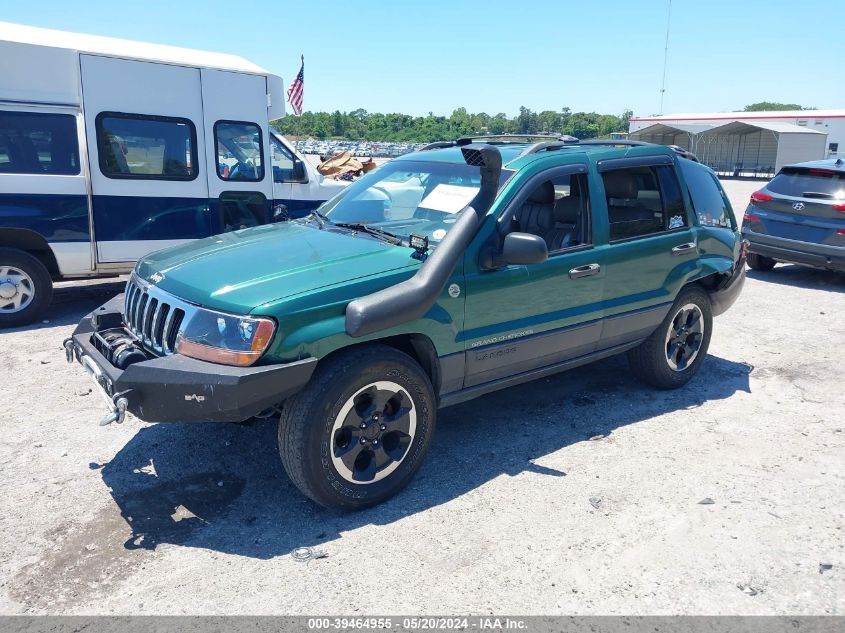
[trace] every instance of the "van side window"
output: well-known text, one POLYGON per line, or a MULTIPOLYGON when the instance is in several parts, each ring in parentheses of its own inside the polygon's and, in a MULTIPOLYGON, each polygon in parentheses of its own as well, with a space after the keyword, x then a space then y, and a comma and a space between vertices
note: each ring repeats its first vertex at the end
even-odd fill
POLYGON ((672 168, 663 166, 657 167, 640 166, 631 168, 607 171, 602 173, 608 210, 611 241, 649 235, 688 226, 684 204, 678 180, 672 168))
POLYGON ((511 219, 511 230, 530 233, 542 237, 546 242, 550 253, 591 243, 589 220, 589 203, 586 177, 582 174, 567 174, 553 177, 538 184, 515 210, 511 219))
POLYGON ((264 176, 263 147, 261 128, 256 123, 229 121, 217 121, 214 127, 215 142, 217 150, 217 173, 219 178, 228 181, 249 181, 254 182, 263 180, 264 176))
POLYGON ((695 213, 701 226, 712 226, 728 228, 734 228, 735 222, 730 205, 715 175, 707 168, 691 161, 680 161, 681 168, 689 191, 695 213))
POLYGON ((0 111, 0 174, 33 174, 76 175, 80 173, 80 165, 76 121, 74 115, 7 111, 0 111))
POLYGON ((188 119, 147 115, 104 112, 96 117, 96 129, 100 168, 105 177, 114 178, 173 180, 193 180, 197 175, 196 131, 193 123, 188 119))

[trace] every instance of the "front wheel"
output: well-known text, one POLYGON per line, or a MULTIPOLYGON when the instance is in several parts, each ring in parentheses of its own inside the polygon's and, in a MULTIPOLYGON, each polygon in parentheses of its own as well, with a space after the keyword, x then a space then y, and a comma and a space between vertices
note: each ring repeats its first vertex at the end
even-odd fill
POLYGON ((629 365, 636 376, 647 383, 661 389, 673 389, 683 386, 695 375, 707 352, 712 332, 712 311, 709 297, 703 289, 693 286, 681 292, 661 325, 641 344, 628 352, 629 365))
POLYGON ((49 273, 41 261, 27 252, 11 248, 0 248, 0 328, 21 326, 32 322, 38 318, 50 303, 52 296, 52 281, 49 273))
POLYGON ((284 467, 294 484, 306 495, 319 504, 333 509, 356 510, 374 505, 394 495, 410 481, 421 465, 433 435, 436 419, 436 400, 430 380, 414 359, 392 348, 380 344, 345 351, 321 363, 306 388, 285 402, 279 425, 279 450, 284 467))

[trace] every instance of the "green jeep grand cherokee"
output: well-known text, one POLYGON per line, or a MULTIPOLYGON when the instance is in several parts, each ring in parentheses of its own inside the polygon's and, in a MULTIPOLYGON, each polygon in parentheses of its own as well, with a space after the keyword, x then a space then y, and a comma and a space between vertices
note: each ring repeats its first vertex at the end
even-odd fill
POLYGON ((657 388, 678 388, 691 379, 704 359, 712 333, 712 319, 734 303, 744 282, 744 251, 730 204, 711 170, 662 146, 628 143, 551 141, 514 143, 514 139, 477 138, 437 144, 394 160, 355 182, 307 218, 220 235, 148 256, 137 265, 124 293, 85 317, 65 345, 69 361, 78 360, 107 394, 112 411, 102 422, 121 421, 126 409, 145 421, 236 421, 279 413, 279 451, 288 474, 303 493, 324 506, 353 510, 375 504, 398 492, 419 469, 434 432, 438 408, 626 351, 632 372, 657 388))

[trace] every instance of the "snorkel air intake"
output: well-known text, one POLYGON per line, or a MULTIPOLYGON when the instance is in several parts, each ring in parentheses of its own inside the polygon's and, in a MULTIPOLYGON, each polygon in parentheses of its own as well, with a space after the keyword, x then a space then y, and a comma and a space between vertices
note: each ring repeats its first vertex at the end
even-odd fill
POLYGON ((469 205, 461 211, 455 223, 434 251, 423 263, 413 277, 393 286, 352 301, 347 305, 345 327, 347 333, 354 338, 396 326, 421 317, 428 312, 440 295, 455 266, 467 247, 478 231, 498 192, 502 161, 501 155, 496 147, 482 143, 474 143, 460 148, 467 165, 479 166, 481 178, 480 190, 469 205))

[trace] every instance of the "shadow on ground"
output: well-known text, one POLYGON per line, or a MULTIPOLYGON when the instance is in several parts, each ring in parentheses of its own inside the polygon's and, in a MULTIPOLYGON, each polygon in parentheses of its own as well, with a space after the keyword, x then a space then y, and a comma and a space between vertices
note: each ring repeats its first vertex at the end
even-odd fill
POLYGON ((75 325, 86 314, 92 311, 116 295, 123 292, 126 284, 125 279, 111 278, 104 280, 73 282, 64 282, 57 285, 54 289, 52 302, 40 319, 34 323, 26 326, 3 330, 3 332, 18 332, 65 325, 75 325))
POLYGON ((747 270, 747 276, 752 279, 769 283, 832 292, 845 292, 845 273, 791 264, 778 264, 772 271, 763 271, 747 270))
POLYGON ((659 393, 631 379, 624 358, 613 358, 594 364, 589 371, 576 370, 495 393, 465 404, 441 410, 433 445, 419 474, 401 494, 378 507, 355 514, 340 514, 320 508, 302 496, 285 475, 277 453, 276 424, 272 420, 245 425, 207 423, 144 426, 108 465, 91 464, 100 471, 132 533, 124 547, 151 549, 162 543, 201 548, 262 559, 286 554, 296 547, 317 545, 337 538, 340 533, 368 524, 386 524, 457 498, 499 476, 532 471, 546 478, 549 488, 569 485, 564 473, 532 464, 533 460, 567 446, 670 411, 698 406, 707 401, 727 398, 739 391, 749 391, 749 366, 710 355, 695 380, 683 390, 659 393))

